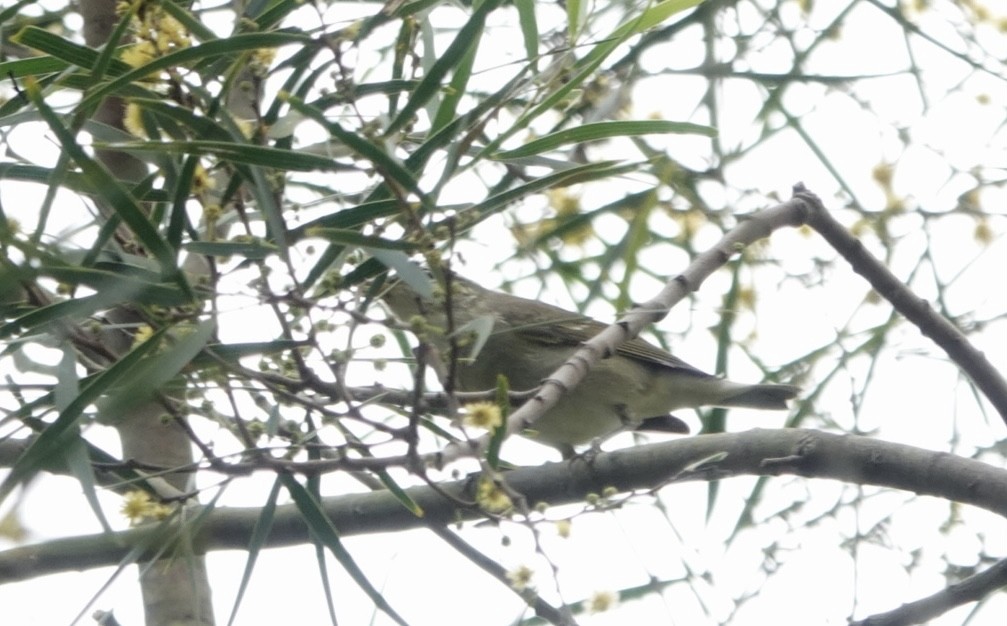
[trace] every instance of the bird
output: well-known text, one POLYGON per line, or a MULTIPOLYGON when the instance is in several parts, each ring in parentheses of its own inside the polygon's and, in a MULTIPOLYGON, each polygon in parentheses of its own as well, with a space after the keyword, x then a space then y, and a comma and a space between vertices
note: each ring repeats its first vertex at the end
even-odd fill
MULTIPOLYGON (((452 353, 447 310, 450 301, 451 320, 459 361, 454 368, 439 367, 443 385, 447 370, 455 369, 457 382, 450 387, 459 391, 484 391, 496 388, 498 375, 505 376, 512 391, 532 390, 556 370, 585 342, 607 326, 593 319, 546 303, 492 290, 454 273, 448 281, 452 295, 422 284, 423 297, 405 281, 395 279, 381 297, 396 319, 422 330, 423 340, 436 348, 442 360, 452 353)), ((791 384, 739 383, 706 373, 639 337, 623 342, 613 355, 596 363, 577 387, 567 393, 522 435, 559 450, 567 458, 578 445, 602 441, 626 429, 688 434, 688 424, 670 413, 677 409, 707 406, 786 410, 788 401, 796 397, 801 389, 791 384)))

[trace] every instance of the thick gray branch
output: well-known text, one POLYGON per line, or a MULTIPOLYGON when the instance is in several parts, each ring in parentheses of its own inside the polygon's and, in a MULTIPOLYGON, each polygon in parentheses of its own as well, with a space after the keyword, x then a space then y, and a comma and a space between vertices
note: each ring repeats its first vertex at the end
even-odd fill
MULTIPOLYGON (((614 486, 620 492, 654 489, 672 482, 719 479, 744 475, 795 475, 892 488, 977 506, 1007 517, 1007 471, 979 461, 855 435, 836 435, 810 430, 754 430, 742 433, 705 435, 600 454, 590 461, 578 460, 513 470, 505 474, 508 485, 525 496, 529 503, 544 502, 554 505, 583 502, 586 495, 614 486)), ((62 571, 114 565, 135 545, 163 545, 156 527, 145 527, 107 535, 79 536, 0 552, 0 584, 62 571)), ((409 496, 423 508, 426 517, 417 519, 388 492, 372 492, 326 498, 323 505, 342 536, 395 531, 483 518, 478 510, 461 508, 428 486, 408 488, 409 496)), ((256 507, 214 510, 200 527, 191 529, 195 551, 247 548, 252 528, 261 513, 256 507)), ((273 548, 309 542, 307 528, 294 505, 279 506, 267 545, 273 548)), ((471 480, 442 484, 439 489, 455 498, 470 501, 471 480)))

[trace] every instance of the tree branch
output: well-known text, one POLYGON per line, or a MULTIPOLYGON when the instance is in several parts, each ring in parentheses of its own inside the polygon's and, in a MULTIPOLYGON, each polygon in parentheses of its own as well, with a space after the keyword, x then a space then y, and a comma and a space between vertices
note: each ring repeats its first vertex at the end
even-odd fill
POLYGON ((975 383, 1007 423, 1007 382, 986 358, 984 354, 973 346, 961 331, 945 318, 933 310, 926 301, 916 295, 901 281, 867 251, 862 244, 828 213, 820 201, 812 201, 807 223, 826 239, 838 253, 844 257, 856 273, 864 277, 879 294, 892 304, 894 308, 908 320, 918 327, 923 335, 933 340, 975 383))
MULTIPOLYGON (((675 482, 721 479, 734 476, 788 474, 903 490, 976 506, 1007 517, 1007 471, 967 458, 854 435, 837 435, 811 430, 763 430, 699 436, 599 454, 590 461, 578 460, 517 469, 504 474, 508 485, 531 502, 545 502, 555 505, 583 502, 586 496, 614 486, 619 492, 650 491, 675 482)), ((373 492, 324 498, 323 507, 342 536, 395 531, 483 518, 478 510, 455 507, 458 501, 471 501, 474 481, 464 480, 443 484, 437 490, 423 485, 405 490, 424 512, 424 518, 415 517, 389 492, 373 492)), ((155 524, 111 534, 99 534, 59 539, 0 552, 0 585, 62 571, 115 565, 136 546, 161 546, 180 531, 176 523, 164 528, 155 524)), ((187 529, 184 534, 199 552, 227 549, 246 549, 261 510, 257 508, 221 508, 208 514, 201 526, 187 529)), ((295 505, 277 507, 273 527, 265 546, 278 547, 309 542, 308 529, 295 505)))
POLYGON ((986 570, 971 576, 940 591, 926 598, 905 604, 898 608, 888 612, 872 616, 862 620, 850 622, 850 626, 905 626, 926 622, 960 605, 980 600, 992 592, 1007 586, 1007 560, 1002 560, 986 570))

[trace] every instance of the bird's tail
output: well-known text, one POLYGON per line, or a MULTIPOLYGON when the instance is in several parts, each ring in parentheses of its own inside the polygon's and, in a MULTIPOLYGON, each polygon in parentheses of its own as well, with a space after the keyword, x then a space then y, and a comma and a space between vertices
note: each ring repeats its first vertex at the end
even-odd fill
POLYGON ((757 384, 753 385, 738 385, 737 389, 724 395, 717 405, 728 407, 738 407, 775 410, 782 410, 787 409, 787 401, 793 399, 799 393, 800 388, 794 385, 776 384, 757 384))

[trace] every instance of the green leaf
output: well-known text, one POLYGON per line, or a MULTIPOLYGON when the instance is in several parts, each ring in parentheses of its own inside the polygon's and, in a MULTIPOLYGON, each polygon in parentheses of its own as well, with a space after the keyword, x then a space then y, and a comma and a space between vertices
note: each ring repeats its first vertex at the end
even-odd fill
POLYGON ((573 167, 541 177, 525 184, 494 195, 469 209, 481 218, 502 210, 512 203, 524 197, 552 188, 556 188, 636 171, 638 167, 634 164, 620 164, 610 161, 604 161, 573 167))
POLYGON ((254 17, 256 26, 261 30, 267 30, 278 24, 290 13, 296 10, 301 9, 304 5, 303 0, 273 0, 254 3, 264 7, 269 6, 260 13, 257 13, 250 3, 245 15, 250 17, 254 17))
POLYGON ((288 101, 292 107, 325 127, 330 135, 370 162, 385 175, 392 179, 403 188, 416 194, 420 197, 421 201, 425 201, 425 196, 411 172, 402 165, 398 160, 386 153, 384 149, 375 143, 367 140, 357 133, 348 132, 337 122, 328 120, 320 110, 308 106, 297 99, 292 98, 288 101))
POLYGON ((573 45, 576 44, 578 38, 585 24, 588 13, 588 9, 589 3, 584 0, 567 0, 566 4, 567 14, 568 32, 567 41, 573 45))
MULTIPOLYGON (((141 361, 116 383, 115 387, 104 400, 98 403, 98 419, 104 423, 116 423, 128 418, 128 410, 149 399, 188 365, 207 344, 216 328, 213 319, 202 322, 175 342, 171 347, 141 361)), ((175 327, 175 330, 190 330, 189 328, 175 327)))
POLYGON ((66 69, 70 65, 64 61, 51 57, 36 57, 38 58, 20 59, 0 62, 0 72, 4 76, 10 78, 22 78, 28 76, 40 76, 55 73, 66 69))
POLYGON ((540 39, 535 10, 535 0, 513 0, 518 11, 519 19, 519 24, 521 29, 523 41, 528 60, 531 65, 536 66, 539 56, 539 41, 540 39))
POLYGON ((550 92, 545 99, 515 121, 510 128, 487 145, 484 152, 491 153, 508 138, 519 132, 544 113, 551 110, 573 90, 581 87, 586 80, 591 77, 610 54, 632 36, 656 26, 677 13, 700 3, 703 0, 667 0, 653 4, 639 16, 629 19, 614 30, 609 36, 604 38, 586 55, 576 63, 569 78, 562 86, 550 92))
MULTIPOLYGON (((3 278, 13 277, 19 280, 34 280, 39 276, 47 276, 69 285, 84 285, 97 291, 101 302, 105 304, 115 304, 123 302, 169 305, 181 305, 193 302, 192 294, 179 288, 176 282, 160 282, 158 274, 140 266, 123 263, 99 262, 94 268, 68 264, 63 258, 49 253, 44 249, 16 239, 10 239, 7 244, 20 250, 31 262, 10 270, 3 278)), ((147 259, 137 259, 141 263, 147 259)))
POLYGON ((104 303, 121 303, 126 302, 172 306, 178 306, 193 302, 191 295, 173 283, 156 283, 121 273, 83 267, 65 266, 56 267, 44 266, 36 270, 37 275, 48 276, 69 285, 85 285, 98 291, 104 303))
POLYGON ((683 134, 700 134, 712 137, 716 135, 716 130, 708 126, 683 122, 652 120, 641 120, 637 121, 606 121, 587 124, 563 130, 541 137, 515 149, 497 153, 494 158, 504 160, 532 156, 570 144, 602 140, 617 137, 672 133, 683 134))
POLYGON ((405 508, 417 517, 424 517, 424 511, 417 502, 411 498, 405 490, 401 487, 398 484, 387 471, 382 470, 377 473, 381 482, 398 501, 405 508))
POLYGON ((290 234, 291 241, 297 241, 305 237, 310 230, 317 228, 352 229, 356 227, 371 223, 379 219, 395 215, 401 211, 401 203, 397 200, 382 200, 362 204, 354 207, 338 210, 291 229, 290 234))
POLYGON ((430 135, 404 162, 410 172, 421 172, 433 154, 442 149, 451 150, 456 145, 458 136, 480 123, 480 119, 484 119, 507 104, 526 83, 525 76, 532 67, 528 65, 498 90, 483 99, 472 109, 430 135))
POLYGON ((133 82, 142 82, 151 73, 200 61, 236 54, 244 51, 278 47, 289 44, 310 45, 320 45, 308 35, 286 32, 271 32, 234 35, 225 39, 217 39, 200 45, 182 49, 158 58, 142 66, 131 70, 98 88, 91 91, 79 102, 76 108, 85 110, 133 82))
POLYGON ((277 247, 267 242, 259 240, 251 241, 225 241, 215 242, 198 241, 183 243, 182 248, 192 253, 209 256, 224 257, 238 256, 255 260, 260 260, 277 253, 277 247))
MULTIPOLYGON (((97 496, 95 476, 88 449, 78 432, 76 437, 69 440, 65 449, 66 467, 77 478, 86 499, 105 532, 113 532, 105 516, 97 496)), ((61 411, 70 405, 79 392, 77 372, 77 362, 76 353, 68 345, 63 348, 63 356, 57 368, 57 381, 54 391, 54 398, 57 410, 61 411)))
POLYGON ((148 152, 157 154, 170 153, 205 155, 214 156, 223 160, 284 170, 302 171, 347 169, 347 167, 330 158, 301 152, 232 141, 194 140, 188 141, 102 142, 94 142, 96 147, 127 152, 148 152))
POLYGON ((458 106, 462 99, 466 95, 468 83, 478 49, 479 41, 477 38, 465 52, 454 70, 452 78, 444 93, 431 126, 430 132, 434 133, 455 118, 458 106))
POLYGON ((109 297, 107 293, 71 299, 36 308, 5 323, 0 326, 0 339, 6 339, 15 334, 24 333, 29 334, 47 332, 45 327, 55 322, 60 322, 67 319, 78 320, 88 317, 98 310, 104 309, 122 300, 117 297, 109 297))
POLYGON ((473 13, 469 20, 458 32, 455 38, 445 51, 431 67, 396 118, 389 125, 385 132, 386 135, 391 135, 406 126, 412 119, 416 112, 441 90, 447 73, 462 62, 468 50, 479 41, 487 16, 501 4, 502 0, 486 0, 473 13))
POLYGON ((396 241, 368 235, 364 235, 355 230, 316 227, 305 232, 306 236, 322 238, 333 243, 376 249, 407 251, 412 251, 416 249, 416 244, 404 241, 396 241))
POLYGON ((375 605, 383 611, 394 621, 403 626, 407 626, 406 622, 400 617, 388 603, 380 592, 371 584, 353 558, 343 545, 337 531, 314 497, 289 473, 280 473, 279 477, 294 501, 304 520, 314 537, 329 550, 344 569, 357 584, 370 598, 375 605))
POLYGON ((200 114, 190 109, 176 105, 165 100, 150 98, 131 98, 130 103, 138 106, 159 116, 175 121, 189 128, 194 135, 205 140, 218 140, 236 142, 239 138, 242 144, 246 142, 244 136, 236 137, 215 120, 200 114))
POLYGON ((163 276, 175 278, 183 288, 187 288, 176 264, 176 254, 159 235, 156 228, 148 219, 137 201, 121 183, 100 163, 89 156, 76 140, 74 134, 64 125, 56 114, 45 102, 36 82, 29 79, 26 83, 25 91, 55 135, 63 149, 79 166, 92 189, 108 203, 137 236, 142 244, 160 263, 163 276))
POLYGON ((265 545, 273 525, 278 498, 282 484, 279 476, 275 481, 264 505, 261 509, 251 533, 248 546, 246 563, 228 622, 228 626, 234 624, 239 607, 251 577, 258 556, 265 545))
POLYGON ((139 3, 134 2, 118 15, 119 20, 106 39, 92 68, 91 80, 93 84, 103 79, 113 65, 115 66, 114 74, 120 74, 129 69, 129 66, 116 57, 117 48, 129 31, 136 12, 139 8, 139 3))
POLYGON ((509 382, 506 376, 498 373, 496 384, 496 393, 495 402, 501 413, 501 423, 492 431, 486 455, 487 462, 492 469, 499 470, 501 464, 500 453, 507 431, 506 425, 510 410, 509 390, 509 382))
POLYGON ((213 40, 217 39, 217 35, 200 20, 195 18, 191 12, 185 7, 192 3, 184 2, 163 2, 159 6, 183 25, 187 31, 197 38, 202 41, 213 40))
POLYGON ((18 16, 19 16, 21 9, 31 4, 35 4, 38 0, 19 0, 11 6, 0 11, 0 24, 7 23, 7 21, 18 16))
POLYGON ((386 267, 394 271, 398 277, 422 298, 429 299, 433 297, 435 284, 427 272, 403 253, 395 251, 375 249, 369 251, 374 258, 386 267))
POLYGON ((15 487, 23 481, 30 478, 40 469, 51 464, 58 464, 64 459, 74 439, 79 439, 78 424, 84 410, 121 379, 136 367, 139 362, 158 345, 164 329, 156 333, 147 341, 140 344, 90 381, 81 391, 60 413, 54 422, 41 433, 16 461, 0 485, 0 504, 8 496, 15 487))
MULTIPOLYGON (((101 53, 89 47, 72 42, 44 29, 33 26, 28 26, 11 38, 14 42, 44 53, 66 64, 88 69, 92 69, 99 60, 101 53)), ((120 75, 130 70, 131 66, 120 60, 114 59, 110 61, 109 69, 111 73, 120 75)))

